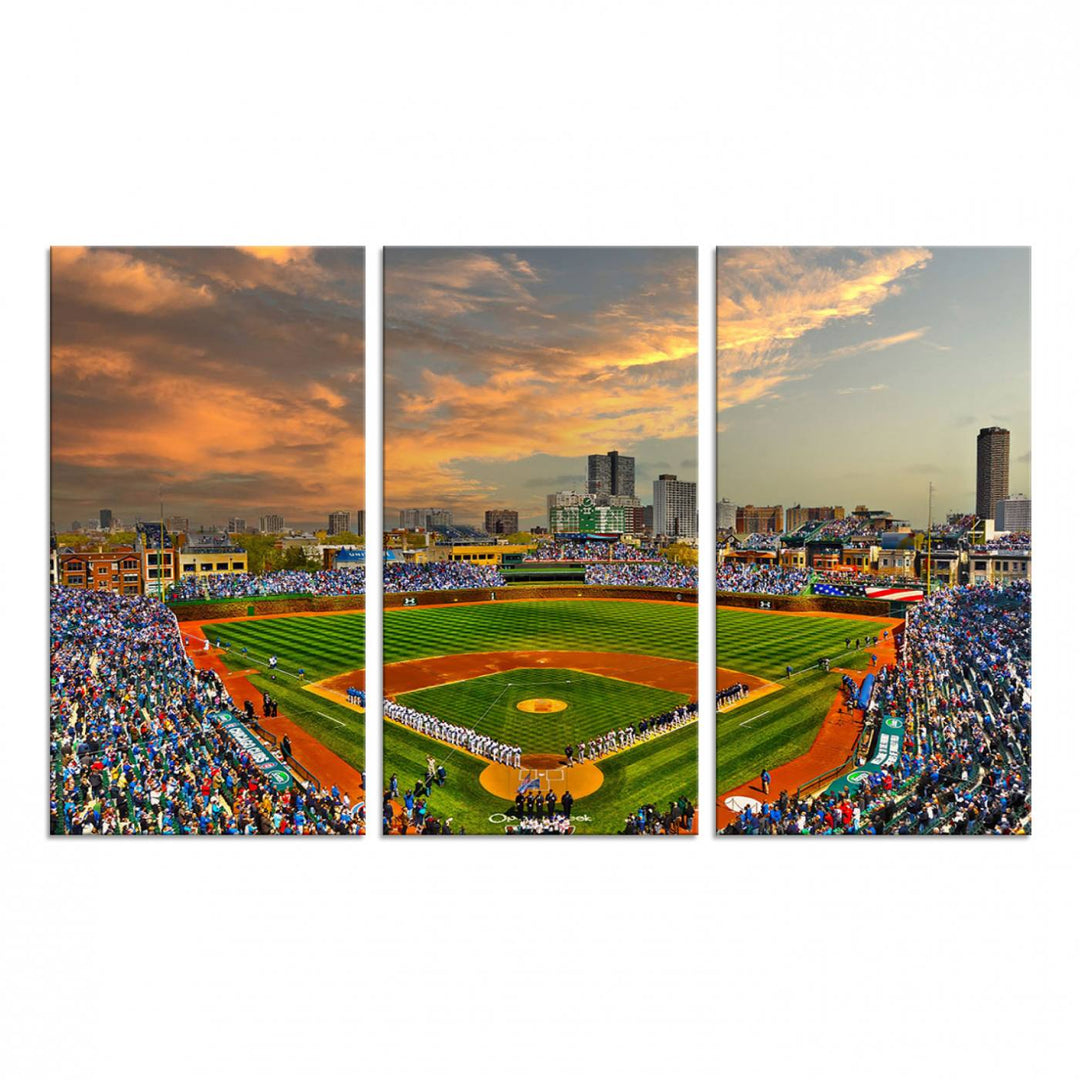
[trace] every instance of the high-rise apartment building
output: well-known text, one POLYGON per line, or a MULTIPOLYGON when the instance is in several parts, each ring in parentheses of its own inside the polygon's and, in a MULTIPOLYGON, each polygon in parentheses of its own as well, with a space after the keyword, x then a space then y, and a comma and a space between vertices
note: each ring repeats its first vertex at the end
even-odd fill
POLYGON ((726 499, 721 499, 716 505, 716 526, 718 530, 733 530, 736 525, 736 521, 737 507, 733 503, 726 499))
POLYGON ((229 518, 227 524, 227 532, 231 534, 236 533, 241 533, 246 531, 246 519, 242 517, 238 517, 234 516, 229 518))
POLYGON ((987 427, 980 430, 977 439, 977 457, 976 514, 980 519, 993 519, 997 502, 1008 497, 1009 477, 1010 431, 1000 427, 987 427))
POLYGON ((587 490, 589 494, 635 497, 635 457, 620 455, 618 451, 611 451, 606 454, 589 455, 587 461, 587 490))
POLYGON ((260 515, 259 524, 259 531, 264 534, 272 534, 284 532, 284 519, 281 514, 273 513, 260 515))
POLYGON ((994 522, 994 530, 999 533, 1004 532, 1008 533, 1031 530, 1031 499, 1021 495, 998 500, 995 507, 994 522))
POLYGON ((674 474, 662 474, 653 483, 654 534, 674 537, 691 537, 697 534, 697 505, 696 498, 697 486, 695 482, 679 481, 674 474))
POLYGON ((347 510, 331 511, 328 516, 328 535, 332 536, 349 531, 350 514, 347 510))
POLYGON ((485 510, 484 521, 484 531, 490 535, 495 536, 510 535, 518 531, 519 516, 518 511, 507 509, 485 510))

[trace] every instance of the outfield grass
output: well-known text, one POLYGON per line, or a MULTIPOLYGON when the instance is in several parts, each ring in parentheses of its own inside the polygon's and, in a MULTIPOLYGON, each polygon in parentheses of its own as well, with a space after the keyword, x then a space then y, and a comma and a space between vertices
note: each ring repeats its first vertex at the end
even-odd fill
MULTIPOLYGON (((600 763, 605 782, 597 792, 574 801, 573 816, 590 819, 574 821, 578 833, 602 835, 622 833, 627 815, 644 803, 652 802, 662 809, 681 796, 697 802, 697 724, 691 724, 659 739, 641 745, 600 763)), ((439 818, 452 817, 455 832, 462 825, 468 834, 493 834, 505 832, 505 822, 489 818, 514 812, 511 802, 488 793, 478 779, 487 763, 439 743, 436 755, 447 770, 447 784, 442 788, 434 787, 428 803, 432 813, 439 818)), ((396 725, 386 724, 384 728, 384 768, 387 785, 391 775, 396 772, 402 792, 425 775, 427 757, 434 745, 431 740, 396 725)))
POLYGON ((619 652, 696 661, 697 651, 697 606, 623 601, 548 600, 384 610, 384 662, 391 663, 414 658, 478 652, 526 650, 563 650, 619 652))
POLYGON ((687 702, 688 696, 626 681, 571 670, 538 668, 522 668, 396 695, 399 702, 449 722, 467 726, 509 744, 521 746, 526 753, 539 751, 561 753, 567 743, 577 744, 687 702), (534 698, 553 698, 568 704, 563 711, 549 713, 531 713, 520 710, 517 703, 534 698))
POLYGON ((260 668, 260 673, 248 677, 257 690, 265 690, 278 700, 281 712, 356 769, 365 771, 364 748, 365 715, 303 689, 295 676, 302 667, 306 683, 364 667, 364 622, 362 612, 301 617, 267 618, 202 626, 202 632, 212 643, 219 639, 230 647, 222 659, 232 669, 260 668), (266 661, 271 653, 278 657, 277 676, 271 681, 266 661))
POLYGON ((835 658, 845 651, 845 638, 878 634, 890 624, 828 615, 808 616, 722 608, 717 610, 717 665, 774 680, 784 675, 789 663, 796 671, 814 666, 821 655, 835 658))
POLYGON ((717 665, 778 681, 780 689, 766 697, 755 699, 717 716, 717 793, 723 793, 758 776, 762 768, 774 768, 808 751, 841 683, 837 672, 822 673, 815 665, 820 656, 829 656, 835 666, 861 671, 867 669, 870 649, 846 649, 845 640, 880 634, 890 624, 835 616, 786 616, 782 614, 717 609, 717 665), (789 663, 799 673, 788 679, 784 674, 789 663))
POLYGON ((264 666, 269 655, 277 655, 279 670, 293 675, 303 667, 307 681, 316 681, 347 671, 362 669, 364 665, 364 616, 361 612, 304 617, 290 616, 206 625, 202 627, 203 634, 212 642, 220 640, 230 648, 226 658, 232 667, 264 666))

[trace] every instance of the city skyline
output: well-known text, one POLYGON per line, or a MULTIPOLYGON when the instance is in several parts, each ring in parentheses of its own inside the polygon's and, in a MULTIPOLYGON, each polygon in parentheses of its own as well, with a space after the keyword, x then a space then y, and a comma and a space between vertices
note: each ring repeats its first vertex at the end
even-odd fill
POLYGON ((943 520, 949 511, 974 512, 976 499, 976 437, 982 427, 1001 426, 1011 430, 1010 494, 1030 493, 1030 250, 1025 248, 909 248, 721 248, 717 255, 717 362, 718 434, 717 495, 738 504, 867 505, 888 510, 917 527, 926 523, 929 482, 934 482, 935 519, 943 520))
POLYGON ((111 507, 121 520, 156 516, 163 498, 166 516, 183 515, 194 523, 221 524, 231 517, 278 513, 297 528, 324 524, 331 509, 363 506, 364 434, 364 253, 362 248, 57 248, 51 252, 52 520, 63 530, 71 521, 97 518, 99 507, 111 507))
POLYGON ((500 505, 517 509, 524 528, 547 521, 546 494, 570 487, 586 488, 588 455, 616 450, 636 458, 637 489, 646 491, 658 474, 672 472, 697 480, 697 258, 693 248, 388 249, 385 253, 384 503, 388 522, 402 508, 445 505, 461 522, 480 523, 485 510, 500 505))

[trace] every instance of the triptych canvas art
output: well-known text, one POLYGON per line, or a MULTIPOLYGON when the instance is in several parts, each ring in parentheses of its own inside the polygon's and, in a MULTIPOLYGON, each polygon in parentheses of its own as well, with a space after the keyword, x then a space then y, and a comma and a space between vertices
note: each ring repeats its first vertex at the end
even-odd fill
POLYGON ((1030 251, 1016 248, 717 248, 715 312, 699 310, 697 248, 384 248, 381 311, 365 312, 364 248, 54 248, 51 256, 50 832, 59 835, 260 834, 317 835, 740 835, 1023 834, 1031 831, 1030 251), (382 530, 366 530, 364 401, 367 366, 382 370, 382 530), (701 363, 716 364, 716 491, 699 492, 698 386, 701 363), (381 700, 367 695, 364 610, 376 602, 382 613, 381 700), (698 641, 698 604, 716 602, 716 639, 698 641), (716 776, 699 776, 699 739, 716 737, 716 776), (715 320, 716 357, 698 357, 699 319, 715 320), (699 661, 716 666, 715 702, 699 696, 699 661), (382 356, 365 355, 365 320, 382 322, 382 356), (381 761, 365 760, 368 716, 381 732, 381 761), (715 581, 700 579, 715 544, 715 581))

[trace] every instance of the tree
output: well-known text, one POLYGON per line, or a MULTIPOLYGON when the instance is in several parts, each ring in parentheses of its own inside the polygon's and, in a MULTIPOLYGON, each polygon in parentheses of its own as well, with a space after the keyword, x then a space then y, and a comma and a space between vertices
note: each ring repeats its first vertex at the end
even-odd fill
POLYGON ((246 551, 248 558, 248 571, 254 574, 262 574, 273 568, 273 556, 275 552, 276 538, 272 535, 243 533, 237 534, 233 537, 234 542, 246 551))

